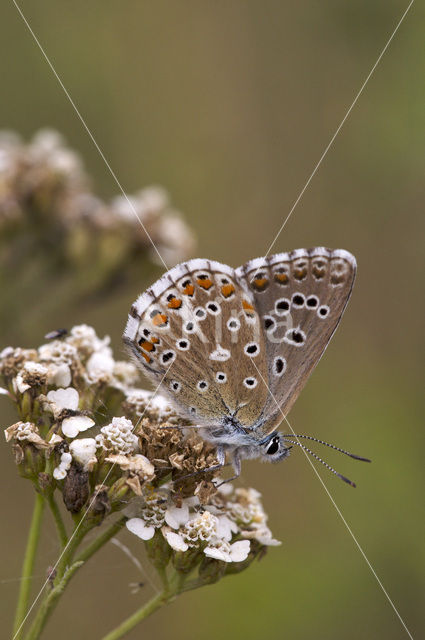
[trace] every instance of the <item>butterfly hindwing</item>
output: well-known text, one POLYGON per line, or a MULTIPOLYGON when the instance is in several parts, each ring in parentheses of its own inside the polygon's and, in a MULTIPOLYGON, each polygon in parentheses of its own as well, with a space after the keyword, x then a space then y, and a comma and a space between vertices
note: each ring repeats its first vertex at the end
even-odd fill
POLYGON ((355 257, 345 250, 329 250, 321 247, 309 250, 298 250, 253 260, 236 270, 237 277, 245 282, 247 288, 253 296, 265 336, 267 359, 267 384, 271 392, 262 412, 263 424, 260 430, 263 434, 272 431, 282 420, 282 414, 287 415, 328 344, 340 320, 351 293, 356 271, 355 257))

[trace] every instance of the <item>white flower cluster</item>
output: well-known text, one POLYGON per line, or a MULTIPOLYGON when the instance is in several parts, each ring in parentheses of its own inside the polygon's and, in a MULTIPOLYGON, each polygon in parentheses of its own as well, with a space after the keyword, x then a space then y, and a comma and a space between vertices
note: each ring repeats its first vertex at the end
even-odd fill
POLYGON ((154 421, 161 422, 167 422, 171 424, 177 422, 181 423, 181 418, 178 417, 175 410, 163 395, 142 389, 128 388, 126 391, 126 402, 133 407, 136 415, 140 417, 145 416, 154 421))
POLYGON ((250 540, 256 540, 264 545, 279 545, 278 541, 273 539, 271 532, 266 523, 267 518, 260 501, 260 494, 252 489, 244 490, 238 489, 234 490, 230 485, 223 485, 223 490, 213 502, 213 504, 201 507, 196 496, 183 500, 181 506, 169 505, 164 492, 152 496, 147 500, 136 517, 129 517, 126 526, 134 534, 144 540, 150 540, 154 535, 156 529, 161 529, 162 534, 172 549, 178 552, 185 552, 190 548, 201 547, 205 556, 226 562, 241 562, 247 558, 250 550, 250 540))
POLYGON ((78 360, 83 361, 85 365, 83 375, 88 385, 92 385, 100 383, 106 383, 119 389, 124 390, 135 383, 138 377, 138 370, 132 363, 125 361, 114 361, 109 335, 100 340, 93 328, 85 324, 75 326, 71 329, 70 334, 61 340, 54 340, 38 348, 38 356, 40 361, 48 367, 48 382, 57 386, 67 387, 71 382, 71 366, 78 360))
POLYGON ((30 144, 24 145, 20 138, 12 132, 4 131, 0 132, 0 221, 14 221, 23 219, 23 211, 22 202, 29 193, 36 191, 46 184, 48 178, 61 182, 65 191, 72 191, 83 188, 84 182, 81 162, 78 155, 66 147, 60 134, 51 130, 41 130, 34 137, 30 144))
MULTIPOLYGON (((194 237, 179 213, 172 209, 167 192, 162 187, 152 186, 143 189, 130 196, 116 196, 111 203, 111 208, 115 216, 125 224, 133 225, 140 220, 153 236, 157 238, 157 244, 160 254, 167 263, 175 263, 185 259, 186 254, 194 249, 194 237)), ((151 250, 152 261, 160 262, 157 252, 151 250)))
POLYGON ((118 464, 123 470, 128 464, 128 469, 142 477, 154 477, 154 468, 145 457, 138 454, 132 457, 138 450, 138 440, 132 422, 124 417, 113 417, 111 423, 102 428, 96 438, 79 438, 80 434, 95 427, 95 421, 87 414, 91 408, 92 398, 96 396, 96 386, 100 383, 132 395, 137 392, 130 391, 129 385, 134 383, 138 375, 137 369, 133 364, 114 360, 109 337, 99 338, 93 328, 87 325, 74 326, 62 339, 55 339, 34 350, 15 349, 9 346, 0 353, 0 372, 5 373, 4 366, 8 367, 7 362, 13 362, 15 374, 9 383, 13 392, 22 395, 28 392, 39 396, 44 411, 51 414, 54 421, 58 422, 59 428, 48 442, 44 442, 34 424, 30 422, 18 423, 6 432, 6 437, 30 442, 39 447, 51 448, 66 438, 69 443, 69 453, 63 453, 59 464, 54 471, 54 477, 58 480, 64 479, 70 467, 72 457, 87 470, 92 469, 97 460, 95 451, 102 449, 109 455, 115 456, 111 461, 118 464), (85 383, 80 392, 72 384, 74 370, 85 383), (39 395, 46 386, 48 390, 46 395, 39 395), (128 456, 128 460, 121 457, 128 456))
POLYGON ((34 437, 34 433, 39 437, 37 428, 32 423, 28 422, 20 422, 12 425, 13 429, 13 436, 16 440, 33 442, 34 437))
POLYGON ((97 446, 108 452, 112 451, 116 453, 125 455, 136 452, 138 448, 138 437, 133 433, 134 429, 132 422, 124 417, 114 417, 111 423, 101 428, 100 434, 96 436, 96 440, 97 446))
POLYGON ((193 574, 195 567, 199 569, 197 578, 203 584, 225 574, 245 569, 263 550, 264 546, 279 544, 270 531, 259 493, 253 489, 234 488, 231 484, 224 484, 217 490, 214 483, 218 478, 205 480, 194 475, 200 470, 210 467, 215 460, 216 450, 194 433, 184 434, 185 423, 162 396, 134 388, 135 370, 133 365, 114 361, 108 337, 100 339, 91 327, 81 324, 57 340, 57 332, 53 332, 54 339, 37 350, 7 349, 0 353, 0 378, 6 393, 26 419, 5 429, 6 441, 14 441, 15 460, 25 477, 46 481, 45 475, 53 475, 55 489, 61 491, 67 510, 77 514, 85 504, 92 504, 91 492, 99 490, 101 495, 91 515, 99 520, 118 510, 123 512, 128 530, 144 541, 152 540, 149 550, 164 554, 160 562, 171 560, 175 570, 193 574), (106 411, 109 418, 96 426, 95 419, 106 411), (244 563, 234 568, 230 563, 244 563))
POLYGON ((31 387, 29 380, 31 376, 47 377, 48 369, 39 363, 29 361, 24 363, 23 369, 19 372, 14 381, 14 391, 22 394, 31 387))
POLYGON ((44 411, 52 416, 54 431, 48 442, 42 438, 36 426, 30 422, 15 424, 6 431, 6 438, 27 441, 39 448, 52 449, 63 440, 67 441, 69 452, 65 450, 61 455, 60 461, 53 474, 56 480, 63 480, 69 471, 72 459, 79 463, 85 470, 91 471, 99 460, 116 465, 133 478, 132 489, 138 496, 141 492, 140 481, 149 481, 156 475, 154 466, 139 450, 139 441, 134 432, 134 424, 126 417, 113 417, 110 423, 102 427, 96 436, 81 439, 81 434, 93 429, 95 421, 89 414, 92 409, 92 403, 100 388, 116 389, 119 396, 123 394, 128 403, 141 408, 149 416, 154 415, 156 420, 165 421, 173 412, 162 396, 155 396, 150 392, 134 389, 133 385, 139 374, 133 363, 114 361, 109 337, 99 338, 93 328, 87 325, 77 325, 60 339, 54 339, 35 350, 6 348, 0 354, 0 374, 6 375, 13 393, 23 395, 27 393, 38 399, 44 411), (73 373, 77 373, 77 380, 73 383, 73 373), (9 379, 10 371, 14 372, 9 379), (47 388, 47 394, 42 393, 47 388))
POLYGON ((139 376, 137 368, 131 362, 114 360, 109 336, 100 339, 92 327, 82 324, 73 327, 68 335, 61 340, 57 339, 42 345, 36 350, 28 350, 17 348, 7 347, 0 352, 0 360, 10 357, 22 359, 23 365, 14 381, 14 390, 23 393, 31 386, 30 379, 36 376, 45 377, 49 386, 53 386, 66 388, 71 384, 72 376, 72 367, 78 362, 84 363, 83 375, 89 386, 102 382, 126 391, 135 384, 139 376))

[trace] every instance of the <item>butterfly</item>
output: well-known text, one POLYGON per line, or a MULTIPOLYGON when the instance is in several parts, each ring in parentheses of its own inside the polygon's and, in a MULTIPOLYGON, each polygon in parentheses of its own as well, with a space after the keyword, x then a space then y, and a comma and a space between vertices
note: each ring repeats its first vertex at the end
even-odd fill
POLYGON ((173 267, 141 295, 131 307, 123 339, 138 365, 152 382, 159 386, 183 416, 196 424, 202 437, 217 446, 218 467, 224 465, 229 454, 237 477, 240 473, 242 459, 255 458, 275 462, 287 457, 292 446, 296 443, 348 483, 355 485, 333 469, 300 442, 297 438, 309 438, 338 450, 357 459, 367 460, 310 436, 278 433, 277 427, 287 415, 326 348, 340 321, 352 291, 356 273, 356 259, 347 250, 316 247, 254 259, 236 269, 212 260, 193 259, 173 267))

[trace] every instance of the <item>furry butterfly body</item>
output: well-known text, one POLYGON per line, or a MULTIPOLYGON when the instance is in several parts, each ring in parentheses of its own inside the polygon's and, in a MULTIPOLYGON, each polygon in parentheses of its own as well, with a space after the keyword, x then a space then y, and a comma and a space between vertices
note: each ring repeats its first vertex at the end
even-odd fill
POLYGON ((138 364, 150 380, 161 388, 183 415, 197 424, 203 437, 217 445, 220 464, 224 463, 227 453, 231 454, 236 473, 240 471, 240 459, 259 457, 272 461, 286 457, 290 448, 276 429, 288 413, 324 351, 339 323, 352 291, 356 270, 355 256, 344 250, 332 250, 319 247, 307 250, 302 249, 253 260, 236 269, 220 263, 204 259, 190 260, 171 269, 138 298, 131 308, 123 339, 138 364))

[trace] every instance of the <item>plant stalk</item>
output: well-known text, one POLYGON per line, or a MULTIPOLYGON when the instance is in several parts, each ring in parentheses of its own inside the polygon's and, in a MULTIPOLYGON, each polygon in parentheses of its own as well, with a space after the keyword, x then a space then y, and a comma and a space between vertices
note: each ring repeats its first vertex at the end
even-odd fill
POLYGON ((14 636, 14 640, 19 640, 22 635, 22 629, 27 613, 30 594, 35 561, 36 552, 38 547, 45 502, 44 498, 39 492, 36 495, 33 513, 29 531, 27 543, 22 570, 22 574, 13 630, 14 636))
POLYGON ((64 548, 68 541, 68 537, 59 507, 53 495, 51 493, 47 498, 47 500, 53 516, 62 548, 64 548))
POLYGON ((102 640, 118 640, 122 638, 141 622, 143 620, 153 613, 162 606, 167 603, 172 596, 167 590, 163 590, 142 607, 129 617, 117 627, 102 638, 102 640))
POLYGON ((67 584, 73 576, 76 571, 83 565, 83 562, 74 562, 71 566, 67 568, 63 576, 59 582, 47 595, 44 599, 41 605, 25 640, 37 640, 41 637, 41 633, 50 615, 55 607, 67 584))
POLYGON ((172 600, 183 591, 184 583, 187 577, 186 575, 175 573, 168 582, 168 587, 155 596, 147 603, 126 619, 117 627, 102 638, 102 640, 118 640, 122 638, 141 622, 162 606, 166 604, 172 600))

